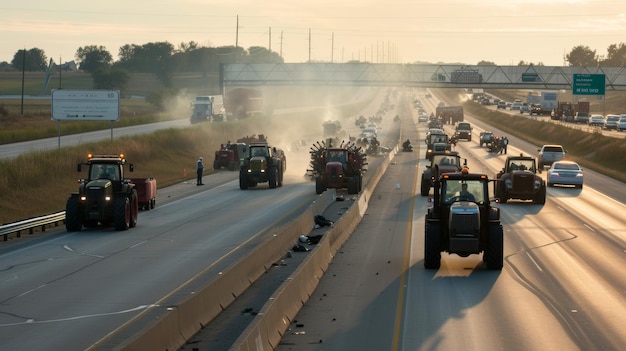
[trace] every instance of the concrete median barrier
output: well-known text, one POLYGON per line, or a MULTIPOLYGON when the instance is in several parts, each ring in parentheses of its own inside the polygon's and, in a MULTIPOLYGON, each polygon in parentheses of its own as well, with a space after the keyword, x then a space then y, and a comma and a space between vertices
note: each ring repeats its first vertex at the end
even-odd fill
POLYGON ((353 204, 332 227, 324 235, 315 248, 286 282, 282 284, 273 296, 262 308, 255 319, 235 342, 229 350, 233 351, 254 351, 275 349, 298 312, 311 296, 335 255, 350 236, 363 217, 367 208, 368 202, 376 186, 398 150, 397 146, 386 158, 353 204))

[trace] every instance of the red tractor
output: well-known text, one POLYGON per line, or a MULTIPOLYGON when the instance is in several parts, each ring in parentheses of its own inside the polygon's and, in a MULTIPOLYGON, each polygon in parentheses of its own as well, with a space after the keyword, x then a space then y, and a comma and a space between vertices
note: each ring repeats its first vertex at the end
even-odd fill
POLYGON ((343 142, 337 147, 333 147, 331 139, 325 142, 318 142, 314 144, 310 151, 311 159, 309 173, 316 183, 316 193, 320 194, 324 191, 329 188, 341 189, 346 188, 349 194, 356 194, 362 190, 362 178, 365 171, 364 166, 367 165, 365 151, 360 147, 351 142, 343 142))
POLYGON ((246 144, 241 142, 233 143, 228 142, 226 145, 222 144, 219 150, 215 151, 215 158, 213 164, 213 168, 216 170, 221 169, 222 167, 226 168, 231 171, 238 170, 241 162, 244 157, 246 144))

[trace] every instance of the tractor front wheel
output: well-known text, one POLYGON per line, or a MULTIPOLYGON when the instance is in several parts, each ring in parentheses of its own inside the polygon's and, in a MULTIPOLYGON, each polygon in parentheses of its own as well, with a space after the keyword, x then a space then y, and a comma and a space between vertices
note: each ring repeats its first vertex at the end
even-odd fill
POLYGON ((65 222, 67 231, 80 231, 82 228, 82 223, 80 219, 80 207, 79 202, 77 197, 71 197, 67 200, 66 207, 65 222))
POLYGON ((127 230, 130 226, 130 220, 131 214, 130 201, 127 196, 119 196, 114 199, 113 218, 114 228, 119 231, 127 230))

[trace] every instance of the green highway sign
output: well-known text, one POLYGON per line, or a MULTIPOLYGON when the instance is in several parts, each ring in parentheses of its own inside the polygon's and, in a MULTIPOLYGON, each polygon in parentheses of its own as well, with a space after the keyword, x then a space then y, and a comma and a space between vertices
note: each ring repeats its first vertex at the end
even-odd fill
POLYGON ((573 74, 572 87, 572 93, 575 95, 605 95, 606 79, 604 74, 573 74))
POLYGON ((538 73, 522 73, 522 82, 541 82, 541 78, 539 77, 538 73))

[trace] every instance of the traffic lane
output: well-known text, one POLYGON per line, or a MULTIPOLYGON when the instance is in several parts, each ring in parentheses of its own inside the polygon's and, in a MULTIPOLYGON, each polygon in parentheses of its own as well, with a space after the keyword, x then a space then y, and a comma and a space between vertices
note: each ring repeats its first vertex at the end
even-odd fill
MULTIPOLYGON (((236 181, 227 186, 219 187, 149 211, 137 227, 127 232, 116 232, 109 230, 84 231, 66 235, 12 255, 0 256, 0 267, 9 267, 0 274, 3 287, 0 300, 4 302, 0 319, 0 336, 8 349, 83 349, 160 301, 217 262, 224 265, 247 252, 230 253, 247 242, 246 251, 254 246, 250 240, 265 228, 274 226, 278 220, 289 215, 294 209, 300 210, 312 202, 315 195, 309 183, 286 185, 277 190, 239 191, 236 181)), ((202 278, 206 280, 224 268, 215 264, 213 271, 202 278)))
MULTIPOLYGON (((467 114, 464 119, 469 122, 474 126, 472 144, 468 144, 464 141, 460 141, 457 146, 468 146, 472 150, 482 150, 477 152, 483 156, 483 159, 488 161, 488 164, 492 164, 491 168, 483 168, 490 178, 495 178, 495 173, 503 168, 506 156, 523 154, 532 156, 536 158, 541 145, 537 146, 514 136, 509 135, 478 120, 467 114), (480 148, 478 140, 480 131, 490 130, 497 136, 507 136, 509 140, 508 151, 508 155, 489 153, 486 147, 480 148)), ((619 202, 626 203, 626 189, 623 182, 604 175, 587 167, 583 167, 585 188, 589 186, 599 192, 619 202)), ((450 133, 453 133, 453 129, 448 126, 446 130, 450 133)), ((546 171, 544 170, 540 175, 545 179, 546 171)), ((474 165, 470 164, 470 169, 474 172, 474 165)), ((479 167, 483 167, 481 163, 475 163, 479 167)), ((567 153, 564 159, 569 159, 567 153)))
MULTIPOLYGON (((508 242, 506 254, 506 269, 520 286, 531 292, 560 323, 572 342, 580 349, 596 349, 600 350, 617 349, 626 342, 626 334, 622 327, 626 321, 626 299, 623 295, 626 283, 621 272, 626 260, 623 255, 625 245, 617 246, 613 235, 562 209, 558 203, 550 202, 543 207, 540 216, 526 216, 521 219, 511 219, 512 212, 508 205, 502 217, 506 229, 505 234, 508 242)), ((622 234, 626 225, 622 222, 619 227, 622 234)))
MULTIPOLYGON (((295 318, 276 350, 318 350, 322 349, 345 350, 387 350, 391 348, 398 323, 398 297, 403 288, 402 275, 408 244, 407 239, 413 213, 411 209, 417 171, 418 151, 398 153, 372 194, 364 218, 337 254, 314 292, 295 318)), ((414 141, 418 138, 417 132, 403 130, 403 135, 414 141)), ((410 122, 404 118, 405 128, 410 122)))
MULTIPOLYGON (((595 191, 592 187, 586 185, 584 190, 558 187, 549 188, 546 204, 542 206, 523 202, 511 202, 499 205, 505 232, 505 253, 509 270, 514 263, 524 262, 513 269, 518 281, 523 281, 550 309, 554 310, 555 319, 570 327, 565 329, 571 340, 584 349, 592 345, 605 345, 597 349, 610 349, 621 343, 626 336, 618 327, 624 323, 625 301, 620 292, 624 291, 626 283, 620 273, 625 261, 623 253, 626 248, 626 222, 620 215, 626 208, 623 204, 595 191), (528 284, 536 269, 545 273, 537 283, 528 284), (621 318, 615 318, 614 311, 619 311, 621 318), (603 296, 602 302, 597 302, 597 296, 603 296), (577 310, 592 311, 586 315, 577 310), (577 311, 572 318, 572 311, 577 311)), ((472 164, 480 161, 482 151, 469 143, 461 143, 456 146, 462 149, 461 153, 473 159, 472 164)), ((488 158, 481 166, 490 172, 502 156, 488 158)))
MULTIPOLYGON (((570 239, 571 235, 567 233, 555 237, 553 230, 532 221, 541 221, 540 216, 550 204, 543 206, 524 203, 500 205, 505 233, 505 269, 502 273, 486 271, 479 255, 462 258, 456 255, 442 254, 442 268, 435 272, 423 271, 423 217, 417 214, 411 252, 416 255, 411 260, 412 266, 409 272, 404 331, 401 349, 439 349, 443 350, 466 347, 470 343, 474 348, 489 349, 590 349, 589 345, 604 345, 600 349, 611 349, 620 343, 624 333, 617 329, 623 323, 623 318, 616 320, 607 311, 615 310, 622 311, 624 305, 618 292, 623 290, 615 274, 608 280, 585 281, 581 284, 575 279, 579 274, 569 272, 564 276, 570 279, 561 279, 561 272, 569 270, 569 265, 561 264, 559 268, 548 270, 555 273, 540 277, 539 283, 529 283, 537 270, 535 261, 541 262, 541 258, 533 258, 525 253, 536 247, 541 248, 570 239), (586 292, 585 285, 593 282, 603 290, 608 286, 612 287, 610 301, 595 309, 603 321, 567 318, 572 305, 557 303, 563 292, 573 291, 586 292), (579 327, 587 324, 596 326, 580 333, 579 327), (609 333, 602 333, 602 325, 609 329, 609 333), (531 228, 532 233, 525 233, 523 228, 531 228), (610 338, 611 332, 619 337, 610 338), (518 266, 510 263, 521 262, 518 266)), ((424 198, 416 200, 415 211, 425 213, 429 203, 424 198)), ((620 250, 615 251, 608 261, 616 260, 615 269, 623 263, 620 250)), ((588 306, 590 301, 577 301, 579 306, 588 306)), ((554 222, 571 221, 571 217, 567 219, 556 218, 554 222)), ((597 253, 605 251, 596 244, 597 253)), ((591 244, 581 244, 595 251, 591 244)), ((586 271, 585 276, 593 276, 593 272, 586 271)), ((603 270, 611 270, 612 264, 603 270)), ((559 256, 552 253, 547 257, 559 256)))
POLYGON ((113 139, 125 136, 152 133, 160 129, 177 128, 181 128, 190 126, 189 119, 178 119, 169 121, 126 127, 109 129, 70 135, 61 135, 60 137, 48 138, 9 144, 0 145, 0 158, 15 158, 24 153, 49 150, 57 149, 60 147, 74 146, 101 140, 113 139))

